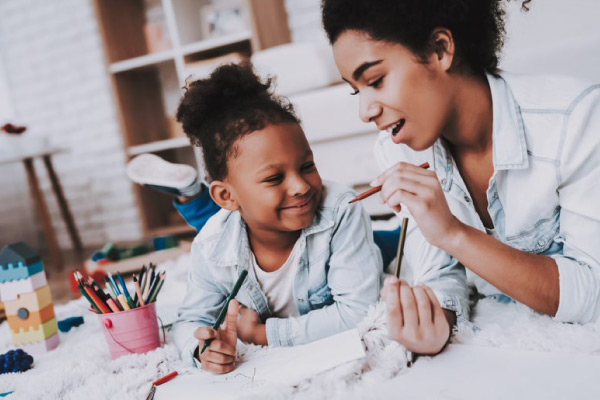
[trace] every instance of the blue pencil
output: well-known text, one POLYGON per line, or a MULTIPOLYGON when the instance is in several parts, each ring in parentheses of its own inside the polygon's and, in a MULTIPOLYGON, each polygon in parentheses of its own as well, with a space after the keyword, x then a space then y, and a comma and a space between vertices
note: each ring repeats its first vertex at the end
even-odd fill
POLYGON ((116 283, 113 278, 111 274, 108 274, 109 281, 112 287, 115 292, 116 296, 120 295, 121 293, 121 292, 116 284, 116 283))
POLYGON ((131 308, 135 308, 135 305, 129 293, 124 280, 120 272, 117 272, 117 277, 120 283, 123 288, 123 293, 128 303, 131 308))

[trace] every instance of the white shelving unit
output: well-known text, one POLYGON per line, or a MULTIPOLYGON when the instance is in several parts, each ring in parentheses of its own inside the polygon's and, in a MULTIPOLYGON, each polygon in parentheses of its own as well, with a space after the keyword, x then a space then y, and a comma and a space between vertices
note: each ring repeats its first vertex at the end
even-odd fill
MULTIPOLYGON (((118 107, 126 154, 131 157, 148 152, 154 152, 171 161, 196 163, 193 150, 174 118, 182 88, 190 74, 188 67, 200 63, 206 68, 211 68, 230 54, 245 57, 258 50, 289 42, 290 36, 285 8, 285 0, 243 0, 212 3, 208 0, 95 0, 98 21, 103 38, 107 62, 107 70, 110 75, 115 99, 118 107), (224 13, 236 7, 244 17, 239 31, 206 37, 207 28, 202 19, 204 9, 209 8, 215 13, 224 13)), ((138 186, 137 191, 138 204, 146 233, 150 235, 185 232, 191 230, 174 210, 168 197, 138 186)))

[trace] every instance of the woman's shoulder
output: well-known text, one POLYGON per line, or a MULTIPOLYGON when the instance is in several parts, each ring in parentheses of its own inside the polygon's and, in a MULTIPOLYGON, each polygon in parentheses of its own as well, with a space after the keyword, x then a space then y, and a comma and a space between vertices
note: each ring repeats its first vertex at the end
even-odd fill
POLYGON ((546 74, 532 75, 503 72, 499 75, 508 85, 515 99, 521 110, 544 112, 561 112, 568 113, 574 108, 583 97, 595 91, 600 91, 600 84, 595 84, 587 80, 571 76, 546 74))

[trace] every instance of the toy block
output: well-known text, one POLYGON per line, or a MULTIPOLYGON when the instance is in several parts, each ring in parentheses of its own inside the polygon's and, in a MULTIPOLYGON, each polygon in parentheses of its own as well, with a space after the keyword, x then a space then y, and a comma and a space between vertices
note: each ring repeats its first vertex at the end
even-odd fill
POLYGON ((0 282, 0 301, 4 302, 17 299, 18 295, 23 293, 32 292, 41 287, 47 285, 46 275, 44 271, 43 271, 24 279, 7 282, 0 282))
POLYGON ((30 265, 26 265, 19 261, 20 262, 14 263, 9 263, 0 265, 0 282, 8 282, 16 280, 28 278, 30 276, 43 271, 43 263, 40 261, 30 265))
POLYGON ((41 325, 48 321, 55 319, 55 316, 53 304, 51 304, 38 311, 30 311, 26 308, 20 308, 16 315, 7 315, 7 320, 13 332, 18 334, 21 331, 26 331, 30 329, 36 329, 41 325))
POLYGON ((58 332, 57 322, 56 318, 52 318, 52 319, 40 325, 36 328, 31 328, 27 330, 22 329, 17 333, 13 332, 13 343, 17 346, 38 342, 42 342, 58 332))
POLYGON ((21 308, 26 308, 28 311, 33 312, 37 311, 53 303, 52 302, 50 287, 46 285, 32 292, 18 294, 16 300, 7 301, 4 303, 7 315, 17 315, 17 311, 21 308))
POLYGON ((0 282, 6 282, 16 280, 23 279, 43 271, 43 264, 38 253, 22 242, 17 242, 5 246, 0 253, 0 282))
POLYGON ((25 344, 21 346, 27 353, 34 354, 38 354, 46 352, 54 349, 58 346, 60 342, 58 334, 55 334, 42 341, 38 342, 25 344))

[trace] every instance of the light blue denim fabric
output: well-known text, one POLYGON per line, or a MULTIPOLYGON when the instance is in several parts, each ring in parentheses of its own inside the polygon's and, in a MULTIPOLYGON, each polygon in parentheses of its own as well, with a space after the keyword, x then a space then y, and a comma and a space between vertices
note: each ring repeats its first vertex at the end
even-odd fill
MULTIPOLYGON (((593 85, 570 77, 514 75, 503 73, 498 76, 487 75, 493 106, 493 158, 494 172, 487 189, 488 211, 494 225, 494 236, 499 240, 522 251, 553 257, 558 267, 560 290, 559 304, 555 319, 559 321, 587 323, 600 320, 600 84, 593 85)), ((376 157, 383 170, 401 161, 417 164, 428 161, 438 176, 451 212, 464 223, 480 230, 486 231, 473 204, 471 196, 443 139, 438 140, 430 149, 420 152, 393 143, 388 132, 381 132, 375 148, 376 157)), ((412 268, 415 283, 423 279, 423 266, 433 272, 456 266, 457 261, 442 250, 433 248, 416 229, 406 238, 406 249, 418 249, 414 253, 408 254, 407 261, 412 268)), ((500 290, 468 269, 467 278, 482 295, 505 299, 500 290)), ((435 289, 439 282, 430 285, 435 289)))
POLYGON ((324 186, 324 194, 322 203, 311 226, 303 230, 298 241, 300 257, 293 288, 300 317, 280 318, 271 317, 266 296, 262 291, 251 266, 251 250, 248 242, 246 225, 238 212, 221 210, 211 218, 194 240, 192 247, 192 265, 189 273, 187 294, 174 327, 174 337, 184 362, 190 365, 194 364, 193 354, 198 344, 192 333, 200 326, 211 326, 241 271, 247 269, 249 273, 236 298, 245 306, 257 311, 266 324, 269 346, 293 346, 313 341, 354 327, 366 314, 369 307, 377 301, 382 281, 382 262, 380 253, 374 242, 370 219, 360 204, 347 204, 356 195, 352 190, 341 185, 326 182, 324 186))

